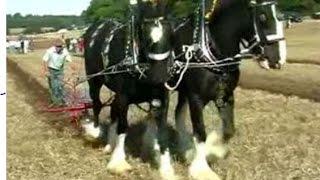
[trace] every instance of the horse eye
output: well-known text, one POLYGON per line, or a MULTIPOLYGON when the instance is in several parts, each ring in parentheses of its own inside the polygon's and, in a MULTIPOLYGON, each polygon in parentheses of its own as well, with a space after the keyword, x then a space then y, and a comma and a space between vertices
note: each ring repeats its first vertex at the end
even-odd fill
POLYGON ((266 22, 267 20, 267 18, 265 14, 261 14, 259 17, 260 21, 262 22, 266 22))

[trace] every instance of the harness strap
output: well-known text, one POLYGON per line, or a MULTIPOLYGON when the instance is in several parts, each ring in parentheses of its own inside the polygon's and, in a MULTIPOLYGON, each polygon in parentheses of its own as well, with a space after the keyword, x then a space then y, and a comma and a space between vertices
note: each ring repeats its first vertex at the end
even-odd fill
POLYGON ((212 5, 209 12, 207 14, 206 12, 205 18, 208 20, 212 18, 213 18, 214 14, 214 10, 215 12, 217 5, 216 7, 218 0, 213 0, 212 3, 212 5))

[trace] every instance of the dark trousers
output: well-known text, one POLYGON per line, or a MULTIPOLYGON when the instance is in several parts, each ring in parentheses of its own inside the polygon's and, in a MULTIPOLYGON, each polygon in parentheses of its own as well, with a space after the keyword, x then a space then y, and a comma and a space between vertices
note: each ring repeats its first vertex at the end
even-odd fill
POLYGON ((64 86, 63 82, 64 74, 63 69, 59 70, 53 69, 54 68, 49 68, 49 73, 48 82, 50 91, 51 103, 58 104, 63 104, 65 103, 64 99, 65 97, 64 86))

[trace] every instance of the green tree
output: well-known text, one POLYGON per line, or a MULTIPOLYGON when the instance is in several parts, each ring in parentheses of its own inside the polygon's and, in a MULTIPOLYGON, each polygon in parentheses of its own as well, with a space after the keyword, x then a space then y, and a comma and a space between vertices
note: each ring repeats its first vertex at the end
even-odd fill
POLYGON ((12 16, 10 14, 6 16, 7 20, 7 27, 11 28, 15 28, 26 27, 26 28, 31 27, 52 27, 56 29, 58 29, 61 27, 68 28, 74 26, 72 25, 78 26, 82 26, 85 24, 82 18, 78 16, 52 16, 47 15, 43 16, 33 15, 26 15, 25 17, 21 16, 22 15, 18 13, 12 16))
POLYGON ((39 33, 43 32, 41 31, 41 27, 39 26, 29 26, 29 28, 28 26, 24 32, 26 34, 30 34, 39 33))
POLYGON ((128 8, 128 1, 122 0, 92 0, 90 4, 90 5, 86 11, 84 11, 84 14, 87 20, 94 21, 107 17, 112 18, 117 18, 121 20, 124 20, 127 14, 128 8))
POLYGON ((13 18, 22 18, 23 16, 22 17, 21 13, 15 13, 13 16, 13 18))
POLYGON ((6 28, 6 35, 10 35, 9 27, 7 25, 6 28))
POLYGON ((182 0, 174 1, 176 0, 171 0, 171 3, 170 3, 172 7, 173 15, 177 17, 184 17, 188 15, 192 12, 194 11, 196 4, 194 1, 188 0, 182 0))
POLYGON ((279 5, 280 9, 290 11, 296 11, 304 13, 309 14, 314 11, 319 10, 320 10, 320 0, 278 0, 279 5))
MULTIPOLYGON (((94 21, 108 17, 109 18, 116 18, 121 20, 125 20, 128 15, 129 5, 129 0, 91 0, 90 6, 84 11, 82 12, 82 16, 87 22, 94 21)), ((194 7, 194 1, 190 0, 165 0, 169 5, 173 11, 174 15, 179 17, 182 16, 186 16, 188 13, 193 11, 194 7)))

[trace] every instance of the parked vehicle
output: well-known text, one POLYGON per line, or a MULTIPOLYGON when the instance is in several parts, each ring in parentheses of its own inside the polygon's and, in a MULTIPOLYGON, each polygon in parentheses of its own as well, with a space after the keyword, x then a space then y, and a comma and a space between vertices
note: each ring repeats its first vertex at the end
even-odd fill
POLYGON ((283 18, 287 20, 290 20, 292 22, 299 23, 303 22, 303 18, 302 15, 297 12, 290 11, 287 11, 283 12, 283 18))
POLYGON ((316 12, 312 14, 311 17, 314 19, 320 19, 320 12, 316 12))

